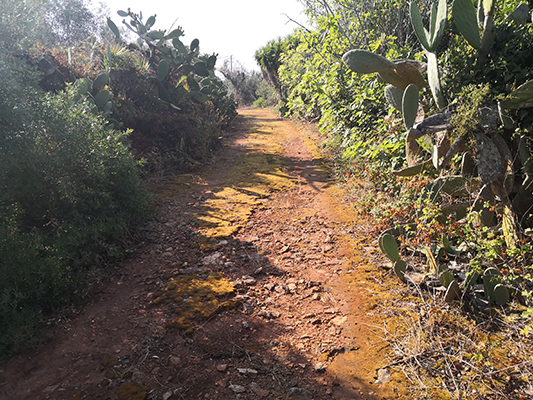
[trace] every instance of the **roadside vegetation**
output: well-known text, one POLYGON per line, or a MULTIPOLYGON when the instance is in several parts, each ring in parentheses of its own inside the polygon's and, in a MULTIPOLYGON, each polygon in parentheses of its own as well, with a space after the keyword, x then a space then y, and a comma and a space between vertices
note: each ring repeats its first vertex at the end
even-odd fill
POLYGON ((285 38, 271 41, 255 54, 269 84, 278 92, 281 114, 317 122, 332 155, 338 176, 354 191, 354 207, 375 216, 374 236, 388 262, 387 268, 399 278, 398 297, 382 314, 390 318, 387 327, 375 328, 391 345, 391 367, 402 369, 411 382, 414 398, 530 398, 533 394, 531 355, 533 300, 532 220, 533 190, 531 183, 533 103, 533 26, 530 5, 516 1, 486 1, 473 4, 470 0, 422 2, 361 2, 329 0, 305 0, 310 25, 285 38))
POLYGON ((42 327, 51 324, 63 310, 84 297, 92 287, 112 272, 111 261, 127 253, 136 228, 150 217, 150 194, 141 179, 160 175, 169 168, 191 169, 197 166, 217 146, 220 133, 236 115, 236 103, 221 80, 214 75, 216 56, 201 54, 198 38, 184 42, 184 31, 180 26, 168 31, 156 28, 156 17, 122 11, 117 12, 125 21, 120 28, 107 18, 110 10, 102 9, 94 14, 83 0, 17 0, 0 3, 0 207, 0 360, 24 350, 42 340, 42 327))

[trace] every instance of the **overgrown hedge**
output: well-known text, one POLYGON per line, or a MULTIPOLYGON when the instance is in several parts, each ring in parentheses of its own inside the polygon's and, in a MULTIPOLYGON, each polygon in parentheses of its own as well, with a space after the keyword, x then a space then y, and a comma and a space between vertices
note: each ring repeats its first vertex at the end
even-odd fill
POLYGON ((139 178, 139 171, 122 132, 108 128, 104 119, 94 113, 86 101, 76 103, 74 90, 70 88, 57 94, 41 92, 37 85, 38 72, 29 70, 26 62, 14 59, 8 63, 3 59, 0 64, 0 216, 0 358, 17 351, 38 339, 38 321, 83 295, 90 275, 97 268, 103 267, 101 260, 121 253, 116 241, 123 238, 148 216, 147 207, 151 197, 139 178))

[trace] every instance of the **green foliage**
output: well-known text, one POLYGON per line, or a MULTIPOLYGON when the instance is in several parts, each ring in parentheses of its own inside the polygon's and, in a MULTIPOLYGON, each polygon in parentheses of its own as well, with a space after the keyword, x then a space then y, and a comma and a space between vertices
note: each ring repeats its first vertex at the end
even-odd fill
MULTIPOLYGON (((22 89, 24 106, 34 110, 22 125, 17 118, 25 113, 17 110, 12 116, 3 114, 0 141, 0 156, 3 161, 0 168, 0 269, 2 276, 0 283, 0 353, 3 357, 20 349, 31 335, 37 316, 42 317, 82 296, 89 272, 108 256, 117 255, 117 247, 113 243, 127 235, 136 225, 147 217, 148 192, 140 182, 136 165, 121 134, 105 127, 105 121, 93 113, 87 102, 75 102, 75 92, 71 87, 66 93, 48 94, 40 101, 31 87, 27 90, 22 89)), ((1 110, 9 109, 7 92, 2 94, 1 110)), ((3 65, 2 78, 12 77, 3 65)), ((2 91, 7 87, 3 81, 2 91)))
POLYGON ((253 106, 261 108, 268 107, 272 107, 276 105, 279 100, 277 94, 273 88, 267 84, 266 80, 262 80, 259 85, 256 92, 256 96, 258 96, 257 100, 254 102, 253 106))

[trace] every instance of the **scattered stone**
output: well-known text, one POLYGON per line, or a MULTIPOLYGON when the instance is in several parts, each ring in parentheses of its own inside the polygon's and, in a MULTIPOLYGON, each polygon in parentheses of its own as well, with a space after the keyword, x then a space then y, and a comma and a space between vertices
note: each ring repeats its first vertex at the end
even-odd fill
POLYGON ((55 385, 49 386, 42 390, 42 393, 51 393, 55 391, 60 385, 61 384, 57 384, 55 385))
POLYGON ((233 392, 238 393, 242 393, 246 392, 246 388, 244 386, 232 384, 228 386, 233 392))
POLYGON ((326 368, 327 368, 326 364, 320 362, 314 365, 314 371, 320 373, 325 372, 326 368))
POLYGON ((268 291, 272 291, 276 285, 273 283, 269 283, 271 282, 264 284, 264 288, 268 290, 268 291))
POLYGON ((286 245, 288 246, 284 246, 280 251, 280 255, 281 254, 288 252, 290 250, 290 246, 286 245))
POLYGON ((175 356, 170 356, 169 359, 170 362, 175 366, 179 365, 180 363, 181 365, 181 359, 179 357, 175 356))
POLYGON ((217 365, 216 369, 220 372, 225 372, 227 370, 228 366, 228 364, 221 364, 217 365))
POLYGON ((383 384, 389 382, 389 381, 391 377, 391 373, 385 368, 383 368, 378 370, 378 377, 376 381, 374 382, 377 384, 383 384))
POLYGON ((313 395, 308 390, 301 388, 295 387, 293 387, 288 390, 288 396, 291 397, 310 397, 313 395))
POLYGON ((249 275, 244 275, 242 278, 242 283, 246 285, 252 285, 256 283, 256 279, 252 277, 249 275))
POLYGON ((260 311, 257 315, 267 319, 275 319, 280 317, 281 315, 281 313, 277 312, 272 312, 264 310, 262 311, 260 311))
POLYGON ((339 326, 342 326, 347 320, 347 316, 338 316, 334 318, 330 321, 333 325, 339 326))
POLYGON ((268 397, 270 393, 269 391, 261 388, 258 384, 254 382, 255 383, 251 383, 250 386, 252 390, 257 396, 262 397, 268 397))
POLYGON ((284 294, 288 293, 287 292, 287 286, 285 284, 279 283, 281 284, 276 285, 274 289, 277 293, 284 294))
POLYGON ((202 261, 204 265, 212 265, 220 263, 220 258, 222 257, 222 253, 220 252, 216 252, 214 253, 209 255, 205 257, 204 257, 202 261))
POLYGON ((237 371, 242 375, 257 375, 258 373, 258 371, 254 369, 244 368, 237 368, 237 371))

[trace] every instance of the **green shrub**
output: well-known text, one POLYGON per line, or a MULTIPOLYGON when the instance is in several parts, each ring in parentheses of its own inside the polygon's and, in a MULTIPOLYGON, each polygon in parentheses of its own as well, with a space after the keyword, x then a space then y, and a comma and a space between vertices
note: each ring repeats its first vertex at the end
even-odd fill
MULTIPOLYGON (((45 95, 41 100, 29 94, 37 94, 34 89, 21 90, 18 102, 26 108, 23 112, 10 107, 11 96, 1 93, 0 106, 2 129, 0 133, 0 268, 0 358, 18 351, 36 338, 35 331, 38 322, 51 312, 67 305, 74 299, 82 296, 91 270, 98 266, 105 257, 117 254, 117 240, 125 237, 136 224, 146 219, 149 194, 140 181, 136 164, 121 133, 107 128, 103 119, 93 113, 88 103, 74 101, 74 91, 69 88, 66 92, 45 95), (20 124, 17 117, 26 113, 27 108, 35 111, 20 124)), ((4 70, 3 80, 13 75, 4 70)))
POLYGON ((260 97, 253 102, 253 107, 258 108, 263 108, 267 107, 267 103, 264 97, 260 97))

